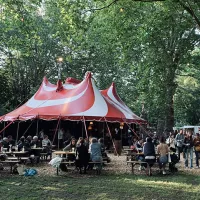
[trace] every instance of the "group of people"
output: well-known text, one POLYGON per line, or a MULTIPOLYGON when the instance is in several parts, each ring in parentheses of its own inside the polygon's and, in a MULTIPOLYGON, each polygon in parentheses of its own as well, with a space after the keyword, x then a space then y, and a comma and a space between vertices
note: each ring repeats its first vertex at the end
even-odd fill
POLYGON ((174 159, 174 163, 173 167, 175 168, 175 158, 176 156, 172 149, 166 143, 166 141, 164 137, 161 137, 160 140, 154 141, 154 137, 147 137, 145 143, 144 141, 141 137, 140 139, 133 138, 133 142, 131 146, 131 149, 136 152, 142 154, 138 154, 137 158, 136 159, 147 163, 140 164, 142 165, 139 167, 140 171, 143 167, 146 168, 146 174, 148 175, 152 175, 151 169, 155 162, 158 161, 159 164, 160 172, 164 174, 165 176, 166 172, 165 168, 168 161, 169 155, 171 156, 170 158, 174 159), (168 153, 172 152, 171 153, 171 154, 168 153))
MULTIPOLYGON (((147 162, 149 167, 151 168, 156 161, 156 154, 157 154, 159 158, 158 157, 159 166, 162 171, 163 174, 166 174, 165 167, 169 160, 169 155, 172 163, 173 162, 173 158, 175 163, 179 162, 181 153, 183 153, 185 168, 189 168, 187 167, 193 168, 193 155, 195 152, 196 164, 196 168, 199 168, 200 148, 200 136, 197 132, 195 136, 191 131, 188 131, 184 133, 182 129, 175 135, 171 133, 169 135, 166 140, 164 137, 161 137, 159 141, 157 136, 149 137, 146 138, 146 142, 145 142, 141 139, 137 140, 137 138, 133 137, 132 142, 130 147, 136 151, 139 152, 143 152, 143 156, 138 156, 138 160, 141 160, 147 162), (190 167, 189 164, 189 160, 190 162, 190 167)), ((140 168, 143 166, 147 168, 147 165, 143 164, 140 168)))
POLYGON ((196 164, 196 168, 199 168, 200 149, 200 137, 199 133, 195 133, 197 134, 193 135, 192 131, 189 131, 183 132, 182 128, 175 137, 173 134, 172 135, 171 133, 167 139, 167 144, 171 147, 176 149, 179 160, 180 160, 180 156, 182 152, 185 163, 185 167, 188 168, 189 166, 189 159, 190 161, 190 168, 193 168, 193 154, 195 151, 196 164))
POLYGON ((23 135, 16 144, 15 142, 12 138, 12 136, 5 137, 2 139, 0 139, 0 145, 1 149, 3 149, 7 151, 11 150, 12 151, 23 151, 27 152, 27 155, 34 155, 34 158, 35 156, 37 162, 39 162, 40 156, 41 151, 36 151, 32 149, 33 147, 37 148, 39 147, 43 148, 42 152, 43 151, 50 155, 51 151, 50 153, 51 146, 52 144, 47 135, 44 135, 43 139, 41 140, 39 140, 38 136, 35 136, 33 137, 29 135, 26 139, 23 135))
POLYGON ((70 144, 69 144, 62 150, 67 151, 71 151, 75 152, 75 155, 71 154, 73 155, 69 154, 67 157, 67 159, 71 161, 75 161, 76 167, 79 168, 80 173, 86 173, 87 167, 93 167, 88 165, 88 164, 90 160, 93 162, 98 162, 100 163, 96 165, 97 167, 97 172, 100 173, 102 166, 103 157, 109 159, 105 151, 105 147, 103 141, 103 140, 101 137, 98 141, 96 138, 89 138, 88 140, 81 137, 80 137, 76 143, 76 138, 72 138, 70 144), (83 168, 83 172, 82 170, 83 168))

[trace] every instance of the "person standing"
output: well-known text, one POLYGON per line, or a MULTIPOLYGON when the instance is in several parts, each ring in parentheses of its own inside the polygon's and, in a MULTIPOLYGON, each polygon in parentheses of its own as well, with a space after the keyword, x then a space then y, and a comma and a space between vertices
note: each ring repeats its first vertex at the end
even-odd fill
POLYGON ((184 144, 183 142, 184 147, 184 151, 185 157, 184 156, 185 160, 185 167, 188 168, 188 159, 190 154, 190 168, 193 168, 193 143, 192 132, 188 132, 185 138, 184 139, 184 144))
POLYGON ((44 129, 43 129, 39 132, 39 136, 38 136, 41 141, 44 139, 44 129))
POLYGON ((164 176, 166 174, 165 167, 168 161, 168 153, 169 151, 168 146, 165 142, 165 141, 164 137, 161 137, 160 139, 160 143, 157 147, 157 151, 159 155, 159 165, 160 169, 163 169, 162 173, 163 173, 164 176))
POLYGON ((199 163, 200 149, 200 137, 199 133, 196 133, 196 136, 193 141, 194 142, 194 146, 196 159, 196 168, 199 168, 199 163))
POLYGON ((121 155, 121 148, 122 150, 121 141, 121 135, 119 129, 120 128, 115 128, 114 141, 115 148, 114 155, 121 155))
POLYGON ((178 153, 178 157, 180 161, 180 155, 183 151, 183 146, 184 138, 183 131, 181 128, 179 132, 176 136, 175 139, 175 141, 178 153))
POLYGON ((168 138, 166 140, 166 144, 170 147, 168 148, 173 148, 175 151, 175 142, 174 133, 173 135, 170 131, 170 134, 168 138))
POLYGON ((63 128, 62 128, 58 130, 58 149, 62 149, 63 147, 63 142, 64 132, 63 128))

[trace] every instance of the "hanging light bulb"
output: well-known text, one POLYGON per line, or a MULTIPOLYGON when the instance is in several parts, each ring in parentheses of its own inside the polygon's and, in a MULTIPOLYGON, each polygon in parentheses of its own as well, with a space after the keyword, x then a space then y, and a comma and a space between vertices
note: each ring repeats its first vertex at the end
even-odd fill
POLYGON ((92 126, 90 125, 88 128, 88 130, 92 130, 92 126))
POLYGON ((120 129, 123 129, 123 126, 120 125, 120 129))
POLYGON ((90 125, 93 125, 93 122, 91 120, 90 125))
POLYGON ((124 12, 124 9, 122 8, 120 8, 120 12, 124 12))

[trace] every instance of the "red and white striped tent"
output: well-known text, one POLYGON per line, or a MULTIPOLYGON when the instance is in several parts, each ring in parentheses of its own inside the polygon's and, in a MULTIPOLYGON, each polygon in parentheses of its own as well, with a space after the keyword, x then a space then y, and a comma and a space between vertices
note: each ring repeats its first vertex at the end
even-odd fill
POLYGON ((45 76, 39 89, 32 98, 23 105, 15 110, 1 117, 1 121, 13 121, 18 120, 23 121, 31 119, 56 120, 58 119, 63 120, 79 120, 104 121, 115 122, 138 123, 146 123, 146 121, 142 119, 133 113, 122 101, 117 94, 114 84, 111 85, 107 90, 99 91, 95 85, 90 72, 88 72, 86 77, 82 82, 72 78, 67 78, 64 85, 59 79, 57 85, 51 84, 45 76))

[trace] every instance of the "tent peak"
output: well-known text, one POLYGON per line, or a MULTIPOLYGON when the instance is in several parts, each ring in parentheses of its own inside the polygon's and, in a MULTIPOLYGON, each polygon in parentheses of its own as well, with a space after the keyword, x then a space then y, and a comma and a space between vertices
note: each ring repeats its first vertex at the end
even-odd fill
POLYGON ((68 77, 65 81, 65 83, 71 84, 69 83, 74 84, 79 84, 81 81, 77 79, 70 77, 68 77))
POLYGON ((43 81, 46 85, 48 82, 48 80, 46 76, 43 77, 43 81))
POLYGON ((92 76, 92 74, 89 70, 88 73, 87 71, 85 75, 86 77, 86 78, 90 79, 92 76))
POLYGON ((57 87, 56 92, 62 91, 63 89, 63 85, 61 80, 59 79, 57 82, 57 87))
POLYGON ((115 82, 112 82, 111 86, 114 87, 115 87, 115 82))

